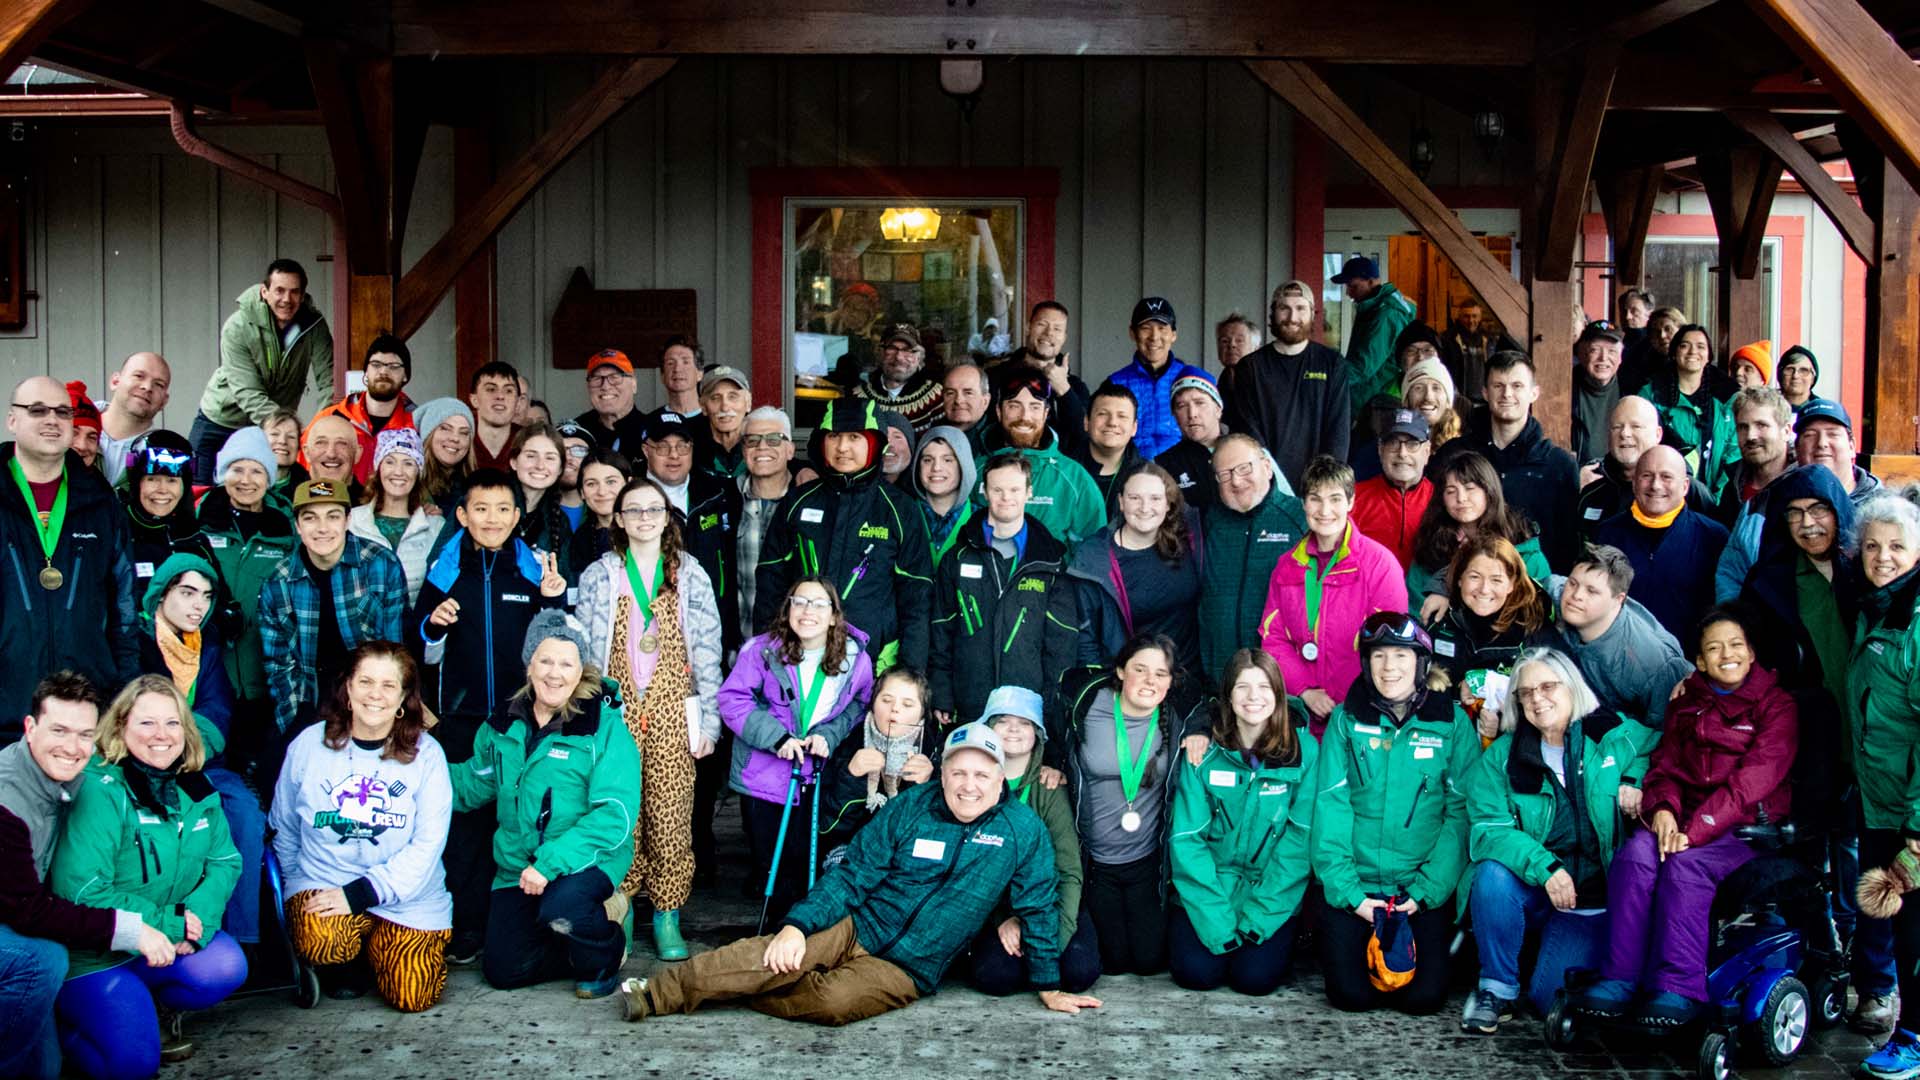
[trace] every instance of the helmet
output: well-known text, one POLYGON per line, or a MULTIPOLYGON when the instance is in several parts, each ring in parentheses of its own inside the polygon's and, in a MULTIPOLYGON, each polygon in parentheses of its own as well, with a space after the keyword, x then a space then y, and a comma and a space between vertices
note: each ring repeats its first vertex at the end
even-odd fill
POLYGON ((1412 615, 1398 612, 1382 611, 1369 616, 1358 633, 1358 646, 1362 653, 1372 648, 1391 646, 1410 648, 1428 658, 1433 652, 1433 643, 1430 635, 1412 615))

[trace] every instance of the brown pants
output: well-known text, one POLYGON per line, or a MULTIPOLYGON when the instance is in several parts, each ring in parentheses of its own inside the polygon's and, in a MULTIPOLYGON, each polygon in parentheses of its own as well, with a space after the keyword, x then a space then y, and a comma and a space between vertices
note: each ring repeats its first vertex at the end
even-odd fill
POLYGON ((808 936, 801 970, 785 974, 773 974, 761 964, 770 936, 747 938, 663 969, 649 981, 648 995, 654 1014, 690 1013, 705 1003, 743 999, 748 1008, 776 1017, 839 1027, 911 1004, 921 995, 910 977, 898 966, 868 953, 857 941, 852 920, 848 917, 826 930, 808 936))
POLYGON ((344 964, 356 958, 365 947, 379 993, 392 1007, 404 1012, 421 1012, 438 1002, 448 978, 444 953, 452 931, 424 931, 405 927, 367 914, 319 917, 307 914, 304 907, 315 892, 305 891, 288 898, 286 926, 295 948, 307 962, 318 965, 344 964))

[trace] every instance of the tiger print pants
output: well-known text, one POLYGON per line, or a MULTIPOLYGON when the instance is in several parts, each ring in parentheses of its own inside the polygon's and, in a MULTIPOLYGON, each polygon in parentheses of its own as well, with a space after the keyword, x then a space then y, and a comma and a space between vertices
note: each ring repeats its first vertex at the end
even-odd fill
POLYGON ((355 960, 365 948, 379 994, 401 1012, 422 1012, 438 1002, 448 980, 445 952, 452 930, 426 931, 413 929, 367 914, 328 916, 307 915, 306 903, 319 892, 306 890, 287 899, 286 926, 295 949, 307 962, 317 965, 336 965, 355 960))

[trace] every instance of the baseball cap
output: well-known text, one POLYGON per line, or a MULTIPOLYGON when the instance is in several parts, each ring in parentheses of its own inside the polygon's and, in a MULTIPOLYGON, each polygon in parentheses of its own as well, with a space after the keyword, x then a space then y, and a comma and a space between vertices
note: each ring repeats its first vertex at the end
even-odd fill
POLYGON ((317 479, 304 482, 296 487, 292 501, 293 507, 296 511, 306 506, 316 504, 351 505, 347 485, 340 481, 317 479))
POLYGON ((703 397, 720 383, 730 381, 737 385, 740 389, 750 391, 751 389, 747 376, 733 366, 719 365, 707 370, 699 380, 698 392, 703 397))
POLYGON ((643 442, 657 442, 669 437, 680 437, 692 443, 693 435, 683 418, 670 410, 663 410, 647 417, 643 432, 643 442))
POLYGON ((1624 332, 1610 320, 1601 319, 1588 322, 1579 336, 1576 346, 1592 340, 1601 339, 1610 340, 1617 343, 1624 341, 1624 332))
POLYGON ((1405 435, 1423 443, 1430 439, 1430 426, 1423 414, 1416 410, 1402 408, 1393 411, 1385 428, 1381 431, 1379 438, 1383 440, 1394 435, 1405 435))
POLYGON ((1851 432, 1854 427, 1847 412, 1840 403, 1831 399, 1815 397, 1800 409, 1796 421, 1796 431, 1804 431, 1809 423, 1816 420, 1824 420, 1839 424, 1851 432))
POLYGON ((595 353, 588 361, 587 368, 589 374, 601 367, 612 366, 629 375, 633 374, 634 368, 628 356, 620 350, 609 348, 595 353))
POLYGON ((587 443, 589 447, 597 447, 597 439, 589 429, 575 420, 568 419, 561 421, 555 425, 556 432, 564 438, 577 438, 587 443))
POLYGON ((1171 329, 1177 329, 1176 315, 1172 303, 1161 297, 1146 297, 1137 302, 1133 310, 1130 326, 1137 327, 1147 322, 1157 321, 1166 325, 1171 329))
POLYGON ((900 340, 905 341, 914 348, 918 349, 922 347, 921 339, 917 330, 911 323, 894 323, 889 326, 886 334, 881 341, 884 343, 900 340))
POLYGON ((1370 257, 1356 256, 1346 260, 1340 272, 1331 278, 1333 284, 1344 284, 1353 279, 1379 279, 1381 275, 1377 265, 1370 257))
POLYGON ((1004 751, 998 735, 985 723, 973 722, 956 727, 947 737, 943 746, 943 755, 950 755, 958 750, 977 750, 990 755, 996 763, 1004 767, 1005 761, 1004 751))

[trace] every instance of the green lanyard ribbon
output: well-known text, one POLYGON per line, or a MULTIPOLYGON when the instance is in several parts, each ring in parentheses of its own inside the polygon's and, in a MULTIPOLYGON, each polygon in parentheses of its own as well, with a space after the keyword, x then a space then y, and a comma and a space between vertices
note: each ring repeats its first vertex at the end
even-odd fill
MULTIPOLYGON (((1323 568, 1309 551, 1305 557, 1305 610, 1309 634, 1317 639, 1320 611, 1322 604, 1324 582, 1347 552, 1347 546, 1344 538, 1341 545, 1328 555, 1323 568)), ((1311 537, 1305 543, 1311 545, 1311 537)))
POLYGON ((824 655, 821 667, 817 668, 810 686, 802 697, 800 713, 795 719, 799 734, 804 737, 810 730, 814 723, 814 712, 827 678, 824 668, 824 655))
POLYGON ((664 583, 664 560, 657 560, 654 573, 652 588, 646 589, 630 547, 624 557, 625 570, 631 587, 636 599, 644 598, 644 604, 640 604, 643 632, 651 628, 653 618, 651 607, 654 597, 664 583))
POLYGON ((1148 728, 1138 756, 1133 756, 1119 697, 1117 693, 1114 697, 1114 718, 1116 730, 1116 745, 1121 783, 1124 797, 1130 804, 1137 798, 1150 756, 1149 752, 1158 727, 1159 708, 1155 708, 1148 721, 1148 728))
POLYGON ((8 463, 9 470, 20 491, 31 513, 35 515, 41 545, 47 565, 51 565, 63 528, 68 502, 68 488, 66 472, 63 468, 59 487, 50 512, 45 521, 40 521, 36 510, 37 504, 31 487, 19 466, 17 459, 10 459, 8 463))

